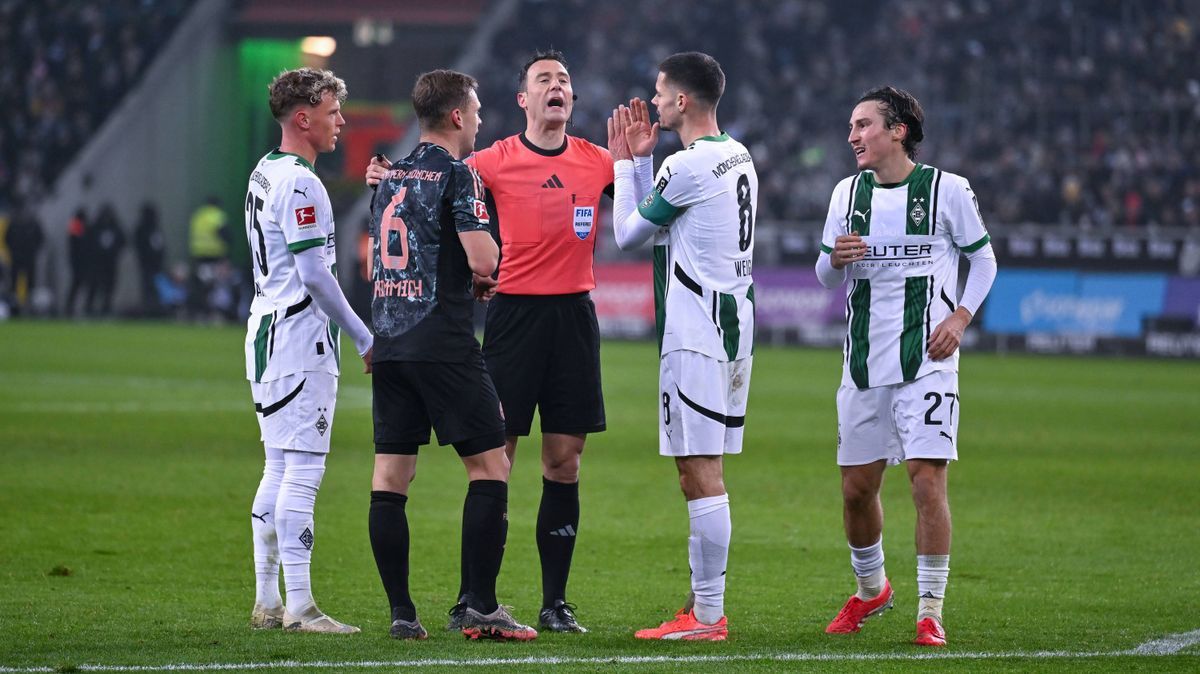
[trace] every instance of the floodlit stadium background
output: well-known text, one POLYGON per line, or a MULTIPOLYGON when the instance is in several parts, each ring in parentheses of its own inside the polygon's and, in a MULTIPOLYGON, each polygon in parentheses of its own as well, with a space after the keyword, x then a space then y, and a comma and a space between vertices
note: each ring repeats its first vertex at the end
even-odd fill
MULTIPOLYGON (((367 212, 360 170, 374 151, 402 157, 416 137, 407 95, 418 72, 453 66, 481 79, 484 123, 477 147, 524 129, 514 96, 516 71, 530 50, 552 46, 567 52, 578 97, 571 132, 604 144, 603 119, 617 102, 651 95, 657 61, 676 50, 701 49, 719 58, 729 78, 718 119, 750 148, 761 176, 756 276, 761 341, 831 345, 841 340, 843 295, 819 288, 810 270, 832 186, 854 168, 844 137, 848 113, 860 92, 884 82, 910 89, 924 104, 928 122, 920 158, 971 180, 996 246, 1001 272, 968 337, 967 349, 1200 356, 1200 75, 1200 6, 1192 2, 1036 2, 968 0, 718 2, 471 0, 420 2, 285 0, 124 0, 104 2, 0 2, 0 80, 12 97, 0 125, 0 229, 22 220, 41 228, 41 246, 25 226, 0 253, 0 260, 20 274, 4 274, 1 315, 56 316, 88 314, 81 300, 70 313, 65 306, 72 274, 66 241, 72 215, 80 209, 91 224, 108 204, 126 241, 107 266, 115 277, 114 316, 241 321, 249 295, 241 207, 247 172, 279 137, 265 104, 265 86, 280 69, 306 64, 330 67, 348 83, 347 123, 335 154, 321 156, 317 168, 332 194, 338 224, 343 285, 361 311, 368 295, 359 253, 367 212), (218 199, 232 234, 229 272, 199 293, 189 276, 188 221, 210 195, 218 199), (155 208, 166 242, 166 259, 143 295, 135 232, 145 203, 155 208)), ((618 253, 607 231, 601 231, 596 299, 605 333, 620 336, 646 335, 652 313, 648 270, 641 256, 618 253)), ((678 138, 666 133, 658 154, 674 152, 678 138)), ((95 301, 91 314, 109 313, 95 301)))

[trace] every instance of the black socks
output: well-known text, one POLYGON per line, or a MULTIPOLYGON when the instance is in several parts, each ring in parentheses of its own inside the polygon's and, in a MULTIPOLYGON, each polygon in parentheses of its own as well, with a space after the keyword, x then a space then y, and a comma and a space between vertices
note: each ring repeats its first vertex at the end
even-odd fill
POLYGON ((543 477, 543 492, 536 525, 536 538, 542 570, 543 608, 552 608, 559 599, 565 601, 565 594, 579 522, 579 491, 578 482, 569 484, 551 481, 543 477))
POLYGON ((470 607, 483 614, 489 614, 495 611, 498 605, 496 597, 496 580, 501 566, 507 534, 507 502, 508 486, 506 482, 491 480, 470 481, 464 506, 463 525, 463 549, 467 564, 469 600, 470 607))
POLYGON ((392 619, 415 620, 417 614, 409 593, 409 532, 405 508, 408 496, 399 493, 384 491, 372 491, 369 515, 369 535, 378 570, 392 609, 392 619))

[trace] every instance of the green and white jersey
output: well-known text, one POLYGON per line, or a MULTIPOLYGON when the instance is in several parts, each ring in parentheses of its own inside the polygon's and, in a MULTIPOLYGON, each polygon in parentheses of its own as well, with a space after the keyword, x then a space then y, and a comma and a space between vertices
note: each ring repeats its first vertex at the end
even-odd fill
POLYGON ((318 307, 302 283, 293 255, 312 248, 319 248, 330 273, 335 274, 336 257, 333 215, 327 192, 308 161, 301 157, 276 150, 261 158, 250 178, 245 203, 245 220, 251 258, 255 295, 250 308, 245 345, 247 379, 256 382, 268 382, 296 372, 326 372, 337 375, 339 371, 338 329, 318 307))
POLYGON ((754 324, 754 293, 752 277, 753 239, 759 182, 748 149, 725 134, 702 138, 667 158, 659 169, 654 189, 638 207, 641 217, 662 227, 655 235, 653 248, 656 318, 661 355, 680 349, 702 353, 720 362, 732 361, 752 355, 754 324))
POLYGON ((848 266, 849 292, 847 302, 848 333, 844 349, 843 383, 862 389, 911 381, 935 370, 957 371, 959 352, 941 361, 930 360, 926 350, 931 331, 956 309, 959 252, 973 252, 990 242, 975 196, 965 178, 919 163, 905 180, 896 184, 880 184, 871 170, 843 179, 834 190, 822 238, 821 250, 831 254, 837 236, 857 232, 868 246, 865 258, 848 266))

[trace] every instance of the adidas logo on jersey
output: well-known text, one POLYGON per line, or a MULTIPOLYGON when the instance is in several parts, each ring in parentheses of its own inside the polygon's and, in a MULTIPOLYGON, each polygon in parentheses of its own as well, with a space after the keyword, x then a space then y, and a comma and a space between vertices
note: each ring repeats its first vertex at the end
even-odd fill
POLYGON ((564 188, 565 186, 556 174, 552 174, 552 175, 546 182, 542 184, 542 188, 564 188))
POLYGON ((576 532, 572 525, 569 524, 562 528, 549 532, 551 536, 570 537, 576 537, 576 532))

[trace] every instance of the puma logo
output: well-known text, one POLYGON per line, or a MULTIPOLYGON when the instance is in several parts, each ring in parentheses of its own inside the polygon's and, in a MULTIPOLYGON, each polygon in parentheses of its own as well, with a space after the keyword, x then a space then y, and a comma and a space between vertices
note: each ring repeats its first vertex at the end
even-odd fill
POLYGON ((296 193, 300 194, 306 198, 307 198, 307 194, 306 193, 307 189, 303 190, 304 191, 297 189, 293 188, 293 192, 296 193))
POLYGON ((261 515, 256 514, 252 512, 251 514, 252 518, 254 518, 258 519, 264 523, 265 523, 265 516, 270 513, 269 512, 265 512, 261 515))
POLYGON ((953 439, 950 435, 943 431, 939 431, 940 435, 945 437, 953 443, 953 439))
POLYGON ((868 215, 871 209, 868 208, 866 211, 862 211, 854 210, 853 212, 853 216, 856 216, 860 218, 865 222, 868 215))

